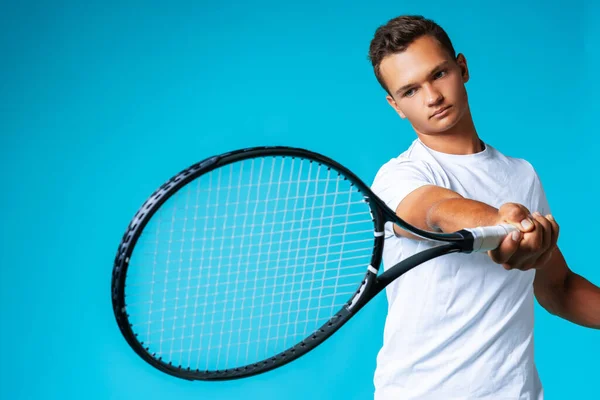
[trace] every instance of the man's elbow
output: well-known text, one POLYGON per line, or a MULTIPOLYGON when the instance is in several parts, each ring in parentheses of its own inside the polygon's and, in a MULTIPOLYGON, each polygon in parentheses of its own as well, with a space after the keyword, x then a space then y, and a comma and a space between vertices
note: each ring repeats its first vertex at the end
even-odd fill
POLYGON ((560 316, 564 307, 564 288, 556 286, 552 287, 546 287, 542 289, 538 289, 534 290, 535 295, 538 302, 546 311, 553 315, 560 316))

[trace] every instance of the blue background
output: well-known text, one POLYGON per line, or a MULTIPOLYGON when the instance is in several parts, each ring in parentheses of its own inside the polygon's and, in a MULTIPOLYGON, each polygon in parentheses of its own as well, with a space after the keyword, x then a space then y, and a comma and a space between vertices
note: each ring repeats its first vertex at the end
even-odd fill
MULTIPOLYGON (((560 246, 572 269, 600 285, 600 268, 591 236, 595 233, 598 186, 596 154, 599 141, 596 126, 599 87, 597 74, 599 29, 592 16, 600 13, 599 5, 584 5, 584 1, 550 2, 529 0, 479 4, 475 2, 324 1, 284 2, 132 2, 3 2, 0 9, 0 158, 2 176, 0 278, 1 322, 0 398, 7 399, 205 399, 209 398, 372 399, 375 359, 381 343, 387 303, 382 294, 329 341, 289 366, 254 378, 229 382, 185 382, 160 373, 135 356, 121 337, 112 314, 109 292, 112 263, 123 230, 146 197, 168 178, 203 157, 246 146, 283 144, 310 148, 338 160, 370 183, 380 165, 406 148, 416 135, 388 106, 365 57, 375 28, 399 14, 418 13, 437 20, 448 32, 457 50, 466 55, 472 74, 468 87, 476 125, 482 139, 509 155, 528 159, 541 175, 553 213, 561 225, 560 246)), ((548 399, 589 398, 597 395, 597 364, 600 353, 600 332, 570 324, 536 307, 536 359, 548 399)))

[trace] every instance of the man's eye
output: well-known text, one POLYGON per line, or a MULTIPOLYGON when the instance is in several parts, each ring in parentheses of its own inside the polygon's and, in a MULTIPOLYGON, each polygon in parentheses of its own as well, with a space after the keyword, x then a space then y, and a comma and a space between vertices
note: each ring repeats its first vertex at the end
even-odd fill
POLYGON ((404 92, 404 97, 409 97, 413 96, 416 91, 416 89, 412 88, 414 89, 409 89, 408 91, 404 92))
POLYGON ((437 79, 441 78, 446 75, 446 71, 443 70, 438 72, 434 75, 435 80, 436 79, 437 79))

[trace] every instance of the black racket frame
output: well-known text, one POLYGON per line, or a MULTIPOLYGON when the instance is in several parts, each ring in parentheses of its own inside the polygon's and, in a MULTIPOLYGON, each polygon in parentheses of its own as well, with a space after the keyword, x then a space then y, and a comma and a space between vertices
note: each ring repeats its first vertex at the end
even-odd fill
POLYGON ((335 161, 325 156, 305 149, 282 146, 264 146, 237 150, 208 158, 193 165, 174 176, 158 188, 144 203, 133 217, 122 238, 114 262, 111 286, 111 296, 114 314, 118 327, 129 345, 140 357, 159 370, 176 377, 191 380, 228 380, 252 376, 284 365, 298 358, 312 350, 338 330, 367 303, 396 278, 418 265, 439 256, 456 252, 470 253, 473 245, 473 236, 469 231, 463 230, 453 233, 437 233, 420 230, 410 225, 401 219, 392 211, 354 173, 335 161), (317 162, 335 171, 351 182, 364 197, 370 208, 374 227, 374 243, 370 265, 378 272, 380 267, 384 242, 383 232, 385 223, 390 221, 419 236, 446 243, 408 258, 380 275, 365 267, 365 275, 356 291, 344 306, 327 322, 309 336, 294 346, 266 360, 237 368, 213 371, 207 371, 187 368, 164 361, 149 350, 137 337, 128 318, 125 300, 126 277, 129 261, 137 241, 148 222, 165 201, 187 184, 200 176, 220 167, 243 160, 271 156, 279 156, 304 159, 317 162))

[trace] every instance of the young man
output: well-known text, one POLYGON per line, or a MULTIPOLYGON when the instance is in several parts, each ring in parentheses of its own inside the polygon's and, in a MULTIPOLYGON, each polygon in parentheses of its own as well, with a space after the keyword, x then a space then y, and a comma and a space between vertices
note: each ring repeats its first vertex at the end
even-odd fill
MULTIPOLYGON (((400 117, 409 120, 418 137, 407 150, 381 167, 371 187, 401 218, 424 230, 451 232, 464 228, 509 223, 520 230, 505 239, 498 249, 487 254, 453 254, 429 261, 406 274, 387 288, 388 309, 383 346, 378 356, 374 380, 376 400, 451 399, 543 399, 543 390, 534 364, 533 341, 533 295, 550 312, 583 326, 600 328, 600 288, 570 270, 556 244, 560 228, 552 216, 540 180, 528 161, 509 157, 480 140, 472 119, 465 85, 470 75, 464 55, 456 55, 448 35, 436 23, 418 16, 401 16, 378 28, 370 46, 370 57, 378 80, 387 93, 387 101, 400 117)), ((383 266, 388 268, 430 245, 394 226, 387 226, 383 266)))

